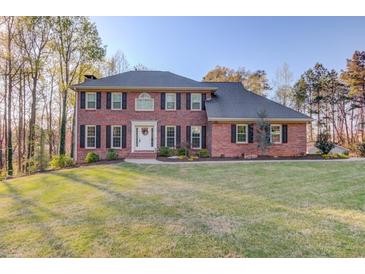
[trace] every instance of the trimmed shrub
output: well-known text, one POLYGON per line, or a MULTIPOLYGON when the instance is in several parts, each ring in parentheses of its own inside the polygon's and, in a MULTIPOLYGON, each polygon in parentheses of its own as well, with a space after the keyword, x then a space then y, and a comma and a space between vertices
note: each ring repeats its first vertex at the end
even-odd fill
POLYGON ((162 157, 168 157, 170 152, 170 148, 168 147, 160 147, 158 151, 158 155, 162 157))
POLYGON ((118 155, 117 151, 113 149, 109 149, 106 156, 107 160, 116 160, 118 159, 118 155))
POLYGON ((89 152, 86 156, 85 158, 85 162, 87 163, 91 163, 99 161, 99 155, 97 153, 93 152, 89 152))
POLYGON ((178 151, 176 149, 167 147, 160 147, 158 153, 159 156, 163 157, 167 157, 176 156, 178 155, 178 151))
POLYGON ((180 148, 178 149, 177 150, 177 155, 180 156, 188 156, 188 150, 185 148, 180 148))
POLYGON ((333 142, 330 141, 330 135, 327 133, 323 133, 319 134, 318 138, 314 146, 320 150, 322 154, 328 154, 334 147, 335 146, 333 142))
POLYGON ((197 152, 197 156, 201 158, 209 158, 210 156, 209 151, 206 149, 201 149, 197 152))
POLYGON ((70 167, 74 165, 74 161, 73 160, 70 156, 66 155, 56 155, 54 156, 53 156, 50 162, 50 164, 51 168, 56 169, 68 167, 70 167))
POLYGON ((338 154, 322 154, 322 158, 327 160, 330 159, 348 159, 349 157, 348 155, 344 154, 336 153, 338 154))
POLYGON ((360 156, 363 157, 365 157, 365 142, 361 142, 363 143, 358 144, 357 148, 360 156))

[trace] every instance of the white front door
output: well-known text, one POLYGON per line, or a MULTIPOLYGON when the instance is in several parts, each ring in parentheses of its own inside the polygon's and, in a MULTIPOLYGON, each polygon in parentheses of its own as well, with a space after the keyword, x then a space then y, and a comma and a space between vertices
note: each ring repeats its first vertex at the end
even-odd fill
POLYGON ((154 127, 148 126, 136 126, 135 129, 135 150, 145 151, 154 150, 154 127))

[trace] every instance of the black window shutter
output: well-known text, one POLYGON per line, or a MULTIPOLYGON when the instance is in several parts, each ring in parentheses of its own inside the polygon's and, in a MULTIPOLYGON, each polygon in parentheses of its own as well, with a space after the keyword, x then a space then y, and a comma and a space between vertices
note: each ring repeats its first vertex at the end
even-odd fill
POLYGON ((202 102, 202 110, 205 110, 206 109, 205 104, 206 98, 206 94, 204 93, 203 92, 201 100, 202 102))
POLYGON ((177 125, 179 126, 176 126, 176 147, 180 147, 181 145, 181 126, 177 125))
POLYGON ((126 137, 127 131, 126 133, 127 129, 127 127, 128 126, 124 125, 122 127, 122 148, 126 148, 126 137))
POLYGON ((190 110, 191 100, 191 94, 190 93, 186 93, 186 109, 189 110, 190 110))
POLYGON ((111 92, 107 92, 107 100, 106 107, 107 109, 111 109, 111 99, 112 95, 111 92))
POLYGON ((98 125, 96 127, 96 148, 100 148, 101 138, 101 127, 102 126, 98 125))
POLYGON ((191 133, 191 128, 192 127, 188 126, 186 128, 186 143, 190 145, 191 133))
POLYGON ((85 125, 80 125, 80 148, 85 148, 85 125))
POLYGON ((254 135, 253 124, 249 124, 248 127, 248 141, 249 143, 253 143, 254 141, 254 135))
POLYGON ((201 127, 202 131, 202 135, 201 139, 202 137, 201 144, 202 148, 205 149, 206 147, 206 126, 203 126, 201 127))
POLYGON ((106 148, 110 148, 111 146, 111 127, 112 126, 108 125, 106 127, 106 148))
POLYGON ((165 146, 165 126, 161 126, 160 135, 160 145, 161 147, 165 146))
POLYGON ((85 96, 85 92, 81 92, 80 95, 80 107, 81 109, 85 109, 85 103, 86 99, 85 96))
POLYGON ((288 125, 284 124, 286 125, 282 125, 282 141, 283 143, 287 143, 288 141, 288 125))
POLYGON ((179 110, 181 109, 181 93, 177 93, 176 96, 176 109, 179 110))
POLYGON ((97 92, 97 109, 100 109, 101 107, 101 92, 97 92))
POLYGON ((231 143, 236 143, 236 126, 235 124, 231 124, 231 143))
POLYGON ((160 100, 161 98, 160 103, 161 110, 165 110, 165 100, 166 94, 165 93, 161 93, 160 96, 160 100))
POLYGON ((122 94, 122 109, 127 109, 127 94, 128 93, 124 92, 122 94))

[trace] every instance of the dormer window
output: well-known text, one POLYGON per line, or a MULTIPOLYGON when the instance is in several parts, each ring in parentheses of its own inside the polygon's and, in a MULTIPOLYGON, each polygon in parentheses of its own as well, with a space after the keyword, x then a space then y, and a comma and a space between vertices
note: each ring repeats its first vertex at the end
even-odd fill
POLYGON ((154 100, 150 95, 146 93, 142 93, 136 98, 135 105, 135 110, 138 111, 153 111, 154 109, 154 100))

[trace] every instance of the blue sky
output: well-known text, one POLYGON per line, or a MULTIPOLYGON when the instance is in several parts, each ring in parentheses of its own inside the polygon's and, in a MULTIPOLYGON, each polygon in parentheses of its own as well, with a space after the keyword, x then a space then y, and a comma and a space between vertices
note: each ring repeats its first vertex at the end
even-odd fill
POLYGON ((221 65, 235 68, 244 67, 250 70, 264 69, 268 73, 270 80, 274 79, 277 68, 287 62, 296 79, 304 71, 319 61, 327 67, 339 70, 345 68, 346 58, 350 57, 354 50, 365 50, 365 17, 90 17, 96 23, 101 36, 108 49, 108 54, 112 54, 119 49, 125 53, 131 64, 141 63, 152 69, 159 70, 167 70, 197 80, 201 80, 205 73, 217 65, 221 65))

